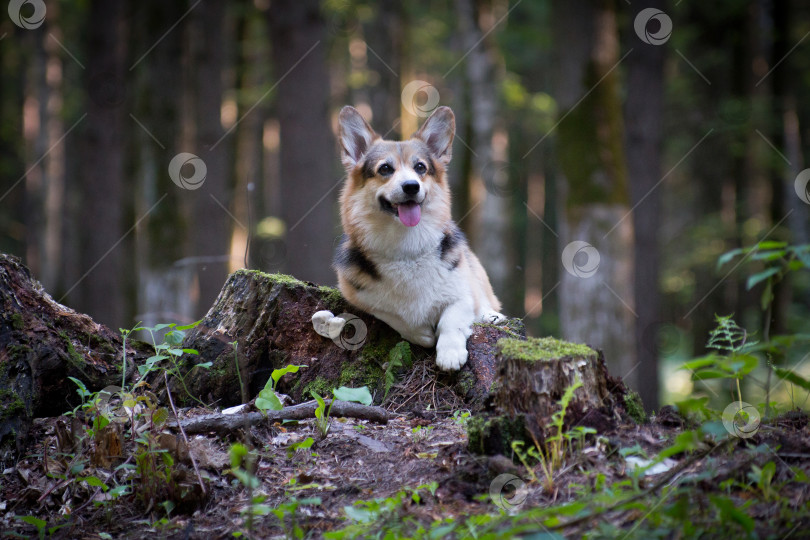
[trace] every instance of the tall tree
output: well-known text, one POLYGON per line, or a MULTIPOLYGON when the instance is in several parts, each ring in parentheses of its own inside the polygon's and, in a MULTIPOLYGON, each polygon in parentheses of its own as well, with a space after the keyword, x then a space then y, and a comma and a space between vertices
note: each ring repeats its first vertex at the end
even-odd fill
POLYGON ((123 80, 126 38, 126 20, 123 15, 124 3, 105 0, 92 0, 88 14, 85 82, 87 117, 83 122, 84 136, 82 179, 80 186, 82 190, 80 258, 81 280, 78 286, 77 309, 90 314, 96 320, 113 328, 123 327, 126 309, 124 293, 125 289, 126 250, 120 245, 125 233, 123 209, 126 207, 124 193, 123 111, 116 99, 111 101, 106 91, 109 81, 123 80))
POLYGON ((335 277, 330 265, 336 232, 334 211, 339 179, 334 151, 335 142, 331 130, 329 112, 329 81, 326 63, 325 25, 318 0, 278 0, 268 12, 277 95, 277 107, 280 124, 280 152, 282 217, 286 225, 287 258, 285 270, 299 278, 319 283, 334 283, 335 277))
POLYGON ((633 234, 629 203, 627 172, 623 146, 623 127, 617 67, 620 61, 615 6, 611 1, 575 0, 555 3, 557 42, 567 44, 559 48, 557 82, 555 91, 561 117, 557 130, 558 161, 562 178, 560 205, 562 260, 565 271, 561 272, 560 313, 562 332, 567 339, 588 343, 604 350, 611 371, 623 377, 632 387, 636 387, 635 368, 633 265, 633 234))
POLYGON ((194 147, 206 164, 207 174, 203 187, 188 194, 193 203, 190 252, 196 261, 196 274, 199 290, 194 317, 202 317, 218 295, 228 273, 230 253, 229 246, 230 231, 234 224, 227 211, 232 191, 228 154, 234 139, 223 135, 220 113, 223 99, 223 72, 226 48, 223 38, 226 11, 224 2, 217 0, 204 0, 191 14, 191 54, 194 71, 192 75, 195 103, 194 114, 195 136, 194 147))
POLYGON ((472 160, 470 174, 470 198, 472 202, 473 226, 468 228, 471 232, 471 242, 487 272, 496 294, 503 297, 508 281, 510 267, 504 246, 508 228, 508 190, 501 179, 508 179, 508 172, 505 168, 508 137, 503 126, 498 125, 498 100, 497 87, 503 71, 493 39, 495 20, 492 3, 488 1, 456 0, 456 9, 459 19, 459 28, 467 55, 465 61, 465 80, 468 86, 470 110, 467 118, 470 123, 471 140, 466 143, 472 147, 472 160))
MULTIPOLYGON (((633 206, 633 229, 636 254, 634 268, 634 296, 645 301, 636 303, 636 355, 639 361, 638 374, 640 396, 648 410, 658 406, 659 376, 658 358, 659 350, 657 333, 661 325, 661 315, 659 232, 661 225, 661 191, 656 188, 662 177, 661 169, 665 46, 644 43, 635 35, 633 26, 629 24, 628 42, 634 44, 633 53, 627 57, 627 91, 624 114, 626 130, 626 148, 631 149, 626 155, 631 202, 633 206)), ((666 7, 666 0, 648 0, 632 7, 633 16, 643 9, 654 8, 663 11, 666 7)))

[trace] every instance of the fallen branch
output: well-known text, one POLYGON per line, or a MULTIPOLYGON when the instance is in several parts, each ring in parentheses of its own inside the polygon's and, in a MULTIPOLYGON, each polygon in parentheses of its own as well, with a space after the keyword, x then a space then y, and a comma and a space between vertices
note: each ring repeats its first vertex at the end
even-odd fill
MULTIPOLYGON (((189 451, 189 456, 202 491, 203 495, 207 494, 205 485, 201 477, 193 452, 189 451)), ((176 420, 178 417, 177 410, 175 407, 172 397, 171 392, 167 390, 167 396, 176 420)), ((179 424, 180 431, 184 440, 186 447, 190 449, 189 442, 186 433, 183 428, 182 424, 179 424)), ((164 370, 164 381, 168 390, 168 381, 166 372, 164 370)))
MULTIPOLYGON (((226 434, 247 425, 255 425, 266 421, 271 422, 283 420, 301 420, 314 418, 318 403, 313 400, 276 411, 256 412, 228 415, 220 413, 197 416, 181 420, 179 424, 175 421, 170 421, 165 425, 172 429, 182 428, 187 433, 200 433, 215 432, 219 434, 226 434)), ((384 408, 336 400, 331 410, 331 417, 347 417, 363 419, 383 424, 388 422, 388 413, 384 408)), ((325 400, 328 409, 331 400, 325 400)))

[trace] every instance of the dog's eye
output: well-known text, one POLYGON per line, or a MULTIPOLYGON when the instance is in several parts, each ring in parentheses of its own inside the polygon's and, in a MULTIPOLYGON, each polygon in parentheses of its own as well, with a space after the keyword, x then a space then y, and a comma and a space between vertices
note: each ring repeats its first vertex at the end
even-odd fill
POLYGON ((378 174, 385 176, 392 174, 394 170, 392 166, 386 163, 386 164, 381 165, 378 170, 378 174))
POLYGON ((418 174, 422 175, 423 174, 427 171, 427 168, 425 164, 421 162, 418 162, 414 167, 414 171, 418 174))

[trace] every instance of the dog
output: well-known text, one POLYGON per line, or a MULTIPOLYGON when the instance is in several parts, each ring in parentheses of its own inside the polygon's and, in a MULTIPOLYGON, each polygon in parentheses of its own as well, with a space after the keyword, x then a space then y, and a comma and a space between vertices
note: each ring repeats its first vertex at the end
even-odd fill
MULTIPOLYGON (((455 130, 455 116, 449 107, 438 107, 414 135, 406 141, 385 140, 376 134, 356 109, 346 105, 339 114, 339 141, 347 178, 340 197, 340 214, 344 234, 333 258, 340 291, 351 304, 371 314, 397 331, 405 340, 426 348, 436 347, 436 363, 441 370, 458 370, 467 362, 466 342, 476 321, 497 324, 505 320, 484 268, 470 249, 464 235, 451 218, 451 199, 447 176, 455 130)), ((318 311, 311 320, 318 334, 334 338, 339 335, 345 320, 327 311, 318 311)))

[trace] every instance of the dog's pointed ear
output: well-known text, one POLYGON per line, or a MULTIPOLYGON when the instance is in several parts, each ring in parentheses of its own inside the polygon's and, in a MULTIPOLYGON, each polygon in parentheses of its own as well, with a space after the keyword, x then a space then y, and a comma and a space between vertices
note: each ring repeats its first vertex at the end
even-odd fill
POLYGON ((454 114, 449 107, 443 106, 436 109, 417 132, 412 136, 425 142, 434 156, 446 166, 450 161, 452 153, 452 144, 455 132, 455 119, 454 114))
POLYGON ((345 106, 341 111, 339 115, 339 139, 341 146, 342 161, 348 172, 355 167, 362 157, 367 151, 377 135, 356 109, 350 106, 345 106))

